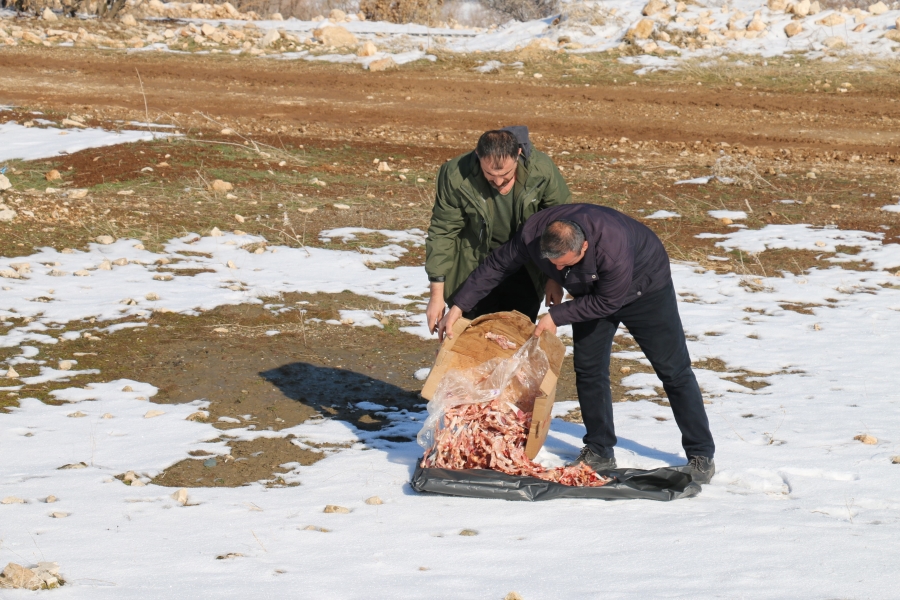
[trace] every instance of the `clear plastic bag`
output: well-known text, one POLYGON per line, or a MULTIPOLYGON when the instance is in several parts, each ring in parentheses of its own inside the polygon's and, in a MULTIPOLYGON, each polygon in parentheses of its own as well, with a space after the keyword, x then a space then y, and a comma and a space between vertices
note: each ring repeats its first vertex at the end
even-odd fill
POLYGON ((501 410, 518 411, 532 413, 535 399, 540 392, 540 385, 549 369, 549 363, 538 338, 532 337, 508 359, 494 358, 470 369, 449 371, 439 383, 433 398, 427 405, 428 416, 416 440, 425 450, 427 455, 434 445, 438 430, 444 427, 444 414, 446 409, 459 405, 493 403, 501 410))

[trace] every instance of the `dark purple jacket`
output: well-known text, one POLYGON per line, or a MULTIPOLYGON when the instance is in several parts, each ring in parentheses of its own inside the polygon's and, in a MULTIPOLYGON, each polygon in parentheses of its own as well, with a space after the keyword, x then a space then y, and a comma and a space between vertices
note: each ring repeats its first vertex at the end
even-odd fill
POLYGON ((548 309, 557 326, 607 317, 645 294, 662 289, 671 281, 669 258, 662 243, 653 231, 634 219, 611 208, 587 204, 568 204, 547 208, 532 216, 510 241, 494 250, 483 263, 473 272, 455 295, 454 304, 465 312, 470 310, 498 284, 530 260, 546 275, 561 285, 575 298, 548 309), (540 238, 547 225, 554 220, 569 220, 579 224, 584 231, 588 247, 583 259, 575 265, 561 270, 540 255, 540 238))

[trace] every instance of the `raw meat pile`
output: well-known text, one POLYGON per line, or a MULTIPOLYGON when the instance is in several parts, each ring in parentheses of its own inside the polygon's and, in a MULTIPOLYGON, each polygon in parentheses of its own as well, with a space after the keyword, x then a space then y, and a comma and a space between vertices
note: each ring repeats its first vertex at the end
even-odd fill
POLYGON ((500 334, 496 334, 492 332, 488 332, 483 336, 487 339, 493 341, 503 349, 516 349, 516 344, 508 339, 507 337, 500 334))
POLYGON ((422 468, 471 469, 491 469, 512 475, 529 476, 571 486, 599 487, 611 481, 584 464, 548 469, 529 460, 525 450, 535 400, 549 365, 537 339, 531 339, 510 359, 494 359, 472 369, 449 372, 440 383, 433 399, 429 404, 429 417, 419 435, 419 442, 426 450, 422 468))

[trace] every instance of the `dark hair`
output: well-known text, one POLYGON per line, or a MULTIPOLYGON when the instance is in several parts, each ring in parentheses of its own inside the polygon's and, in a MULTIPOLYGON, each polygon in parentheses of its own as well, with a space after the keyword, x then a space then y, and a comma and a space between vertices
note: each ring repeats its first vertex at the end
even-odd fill
POLYGON ((584 230, 577 223, 567 220, 554 220, 546 227, 540 239, 541 258, 552 259, 557 259, 570 252, 580 252, 585 240, 584 230))
POLYGON ((476 154, 481 159, 488 159, 493 163, 499 163, 508 158, 518 160, 519 150, 519 142, 513 133, 505 130, 492 130, 484 133, 480 136, 476 148, 476 154))

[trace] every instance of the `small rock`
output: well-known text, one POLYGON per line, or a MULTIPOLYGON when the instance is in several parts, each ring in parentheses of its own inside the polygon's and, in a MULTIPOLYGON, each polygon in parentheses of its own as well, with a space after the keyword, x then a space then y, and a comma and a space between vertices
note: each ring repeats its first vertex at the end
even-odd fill
POLYGON ((385 71, 396 67, 397 66, 395 62, 392 57, 387 57, 381 59, 375 60, 369 63, 368 68, 370 72, 374 72, 385 71))
POLYGON ((226 266, 230 269, 237 269, 237 267, 233 260, 229 260, 228 262, 227 260, 226 266))
POLYGON ((68 464, 58 467, 58 470, 67 470, 80 469, 87 468, 87 464, 83 462, 68 464))
POLYGON ((87 416, 87 414, 81 411, 77 411, 67 415, 67 417, 72 418, 82 418, 87 416))
POLYGON ((336 505, 326 505, 323 511, 325 513, 344 514, 348 514, 352 511, 348 508, 336 505))
POLYGON ((139 479, 136 479, 131 482, 131 487, 144 487, 147 485, 143 481, 139 479))
POLYGON ((234 186, 229 182, 224 181, 219 179, 216 179, 210 184, 209 189, 210 191, 219 192, 228 192, 233 190, 234 186))
POLYGON ((650 0, 644 7, 641 14, 645 16, 651 16, 664 10, 667 8, 667 4, 662 0, 650 0))
POLYGON ((41 18, 46 21, 57 21, 58 19, 54 12, 48 7, 45 7, 41 15, 41 18))
POLYGON ((260 39, 259 46, 263 48, 269 47, 276 43, 282 37, 279 31, 275 29, 271 29, 260 39))
POLYGON ((71 360, 61 360, 59 363, 58 368, 61 370, 67 371, 72 369, 76 363, 71 360))
POLYGON ((212 330, 216 333, 228 333, 229 331, 227 328, 223 327, 219 327, 212 330))
POLYGON ((123 26, 130 28, 136 27, 138 25, 137 21, 133 15, 129 13, 125 13, 120 17, 120 21, 123 26))
POLYGON ((896 455, 891 457, 891 463, 894 464, 900 464, 900 455, 896 455))
POLYGON ((138 478, 137 474, 133 471, 127 471, 123 476, 123 482, 129 484, 131 483, 138 478))
POLYGON ((51 512, 50 515, 53 518, 60 519, 68 517, 70 513, 63 512, 59 511, 60 512, 51 512))
POLYGON ((0 191, 4 191, 9 189, 12 187, 10 182, 8 178, 4 175, 0 173, 0 191))
POLYGON ((90 272, 86 270, 82 269, 74 272, 73 275, 81 277, 90 276, 90 272))
POLYGON ((312 525, 308 525, 308 526, 302 528, 302 530, 312 531, 323 532, 330 532, 330 530, 326 528, 316 526, 312 525))
POLYGON ((154 280, 161 281, 169 281, 173 280, 173 275, 169 274, 165 273, 167 274, 155 274, 153 277, 154 280))
POLYGON ((845 19, 843 15, 837 12, 833 12, 825 17, 817 21, 816 23, 823 26, 832 27, 844 24, 845 23, 845 19))
POLYGON ((802 0, 792 5, 791 12, 796 15, 800 17, 804 17, 808 16, 810 10, 811 4, 810 0, 802 0))
POLYGON ((7 372, 6 375, 7 378, 18 378, 21 376, 13 369, 15 368, 10 367, 7 372))
POLYGON ((121 190, 117 192, 117 195, 124 196, 128 196, 134 194, 134 190, 121 190))
POLYGON ((229 553, 222 555, 215 556, 217 560, 223 560, 235 558, 245 556, 241 553, 240 553, 232 552, 234 553, 229 553))
POLYGON ((234 216, 235 220, 239 223, 244 223, 245 221, 245 217, 244 217, 239 214, 235 214, 234 216))
POLYGON ((112 244, 116 241, 115 238, 109 235, 102 235, 95 238, 96 242, 103 245, 108 245, 112 244))
POLYGON ((381 505, 385 503, 377 496, 373 496, 365 500, 366 505, 381 505))
POLYGON ((8 208, 2 208, 0 211, 0 222, 11 222, 17 217, 17 213, 13 210, 8 208))
POLYGON ((0 278, 20 279, 21 276, 18 272, 12 269, 8 268, 0 268, 0 278))
POLYGON ((519 593, 514 591, 510 591, 504 598, 504 600, 523 600, 523 598, 519 593))
POLYGON ((349 210, 351 207, 349 205, 338 203, 336 203, 332 205, 335 209, 342 210, 349 210))
POLYGON ((160 297, 157 293, 153 292, 151 292, 145 295, 145 299, 149 301, 157 301, 161 298, 160 297))
MULTIPOLYGON (((124 266, 128 264, 128 260, 125 258, 120 258, 112 261, 112 264, 118 266, 124 266)), ((100 268, 103 268, 102 264, 100 268)))
POLYGON ((185 488, 181 488, 174 492, 170 497, 183 506, 188 504, 188 490, 185 488))
POLYGON ((53 495, 48 495, 44 500, 45 503, 54 503, 58 501, 57 497, 53 495))
POLYGON ((214 227, 210 230, 209 235, 212 237, 220 237, 224 235, 223 232, 216 227, 214 227))
POLYGON ((42 582, 35 572, 18 564, 10 562, 5 567, 0 578, 0 588, 6 587, 16 589, 25 589, 35 591, 41 589, 42 582))
POLYGON ((74 189, 67 191, 66 196, 70 199, 82 199, 86 197, 88 193, 88 189, 74 189))
POLYGON ((868 7, 868 12, 875 16, 879 16, 883 14, 889 10, 889 7, 882 1, 880 1, 874 4, 873 4, 868 7))
POLYGON ((325 46, 346 47, 355 47, 359 44, 357 38, 344 27, 336 26, 329 26, 313 30, 313 36, 325 46))
POLYGON ((367 57, 374 56, 378 51, 376 46, 372 41, 367 41, 361 45, 356 54, 361 57, 367 57))
POLYGON ((803 31, 802 24, 798 21, 792 21, 785 26, 784 31, 788 38, 793 37, 797 35, 803 31))
POLYGON ((112 269, 112 264, 109 260, 105 260, 101 262, 101 263, 98 267, 99 270, 111 271, 112 269))
POLYGON ((861 442, 867 445, 876 445, 878 442, 877 438, 871 435, 867 434, 861 434, 853 437, 853 439, 861 442))
POLYGON ((380 172, 390 172, 393 170, 392 169, 389 164, 385 161, 382 161, 378 163, 377 170, 380 172))
POLYGON ((721 223, 725 225, 729 225, 733 224, 733 220, 732 219, 727 217, 722 217, 724 218, 720 219, 721 223))
POLYGON ((15 504, 24 504, 26 500, 13 496, 9 496, 1 500, 0 499, 0 504, 6 505, 15 504))
POLYGON ((144 416, 145 419, 152 418, 165 414, 165 412, 161 410, 155 409, 148 411, 144 416))
POLYGON ((62 178, 59 170, 53 169, 45 174, 45 180, 50 181, 60 180, 62 178))
POLYGON ((631 372, 632 368, 628 366, 624 366, 620 368, 620 373, 625 374, 627 374, 631 372))
POLYGON ((808 172, 805 177, 808 179, 816 179, 817 177, 816 173, 811 171, 812 172, 808 172))
POLYGON ((115 417, 110 413, 105 413, 100 417, 103 419, 111 419, 115 417))
POLYGON ((464 536, 468 537, 473 536, 477 536, 478 534, 479 533, 475 530, 471 529, 464 529, 459 532, 459 536, 464 536))
POLYGON ((198 411, 188 415, 185 419, 186 420, 194 422, 201 421, 205 421, 209 414, 202 411, 198 411))
POLYGON ((540 73, 534 73, 533 76, 534 78, 539 79, 543 77, 544 76, 540 73))
POLYGON ((630 39, 648 39, 652 33, 654 28, 654 23, 652 20, 644 18, 639 21, 626 33, 626 37, 630 39))

